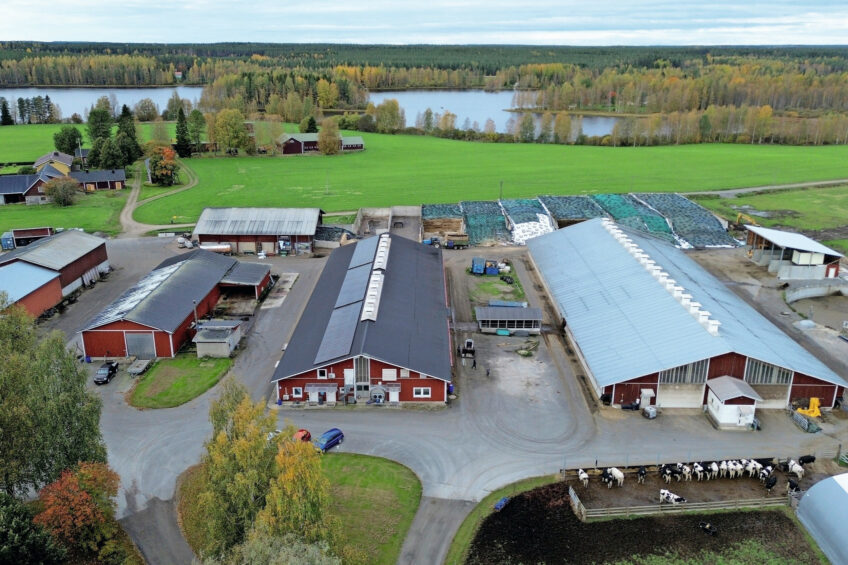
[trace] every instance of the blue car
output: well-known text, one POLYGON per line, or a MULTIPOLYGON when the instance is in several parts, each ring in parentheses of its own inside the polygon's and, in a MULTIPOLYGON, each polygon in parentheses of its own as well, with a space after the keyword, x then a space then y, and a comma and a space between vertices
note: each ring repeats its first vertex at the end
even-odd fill
POLYGON ((344 439, 344 434, 339 428, 332 428, 324 433, 317 439, 313 441, 314 447, 322 452, 325 452, 337 445, 342 443, 344 439))

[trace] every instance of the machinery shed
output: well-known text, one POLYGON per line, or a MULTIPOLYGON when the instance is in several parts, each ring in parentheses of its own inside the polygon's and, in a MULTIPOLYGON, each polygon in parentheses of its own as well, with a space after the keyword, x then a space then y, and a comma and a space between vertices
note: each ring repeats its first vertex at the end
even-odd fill
POLYGON ((14 262, 0 267, 0 292, 5 292, 10 303, 15 303, 24 307, 31 316, 36 317, 60 303, 63 299, 59 279, 59 274, 54 271, 24 262, 14 262))
POLYGON ((193 232, 200 245, 228 244, 234 253, 253 254, 261 251, 269 255, 281 254, 283 255, 309 253, 313 252, 313 243, 317 226, 321 224, 323 211, 318 208, 204 208, 193 232))
POLYGON ((597 396, 614 405, 630 404, 639 399, 668 408, 699 408, 707 404, 709 381, 726 376, 742 380, 756 392, 758 408, 785 408, 791 401, 819 397, 823 408, 832 408, 846 386, 845 380, 731 291, 725 285, 668 241, 625 228, 608 219, 592 219, 528 241, 529 252, 546 290, 559 313, 564 330, 597 396))
POLYGON ((760 266, 765 266, 781 280, 811 280, 833 278, 839 277, 839 264, 842 254, 804 235, 780 230, 750 225, 746 225, 747 235, 746 245, 749 258, 760 266))
POLYGON ((490 306, 488 307, 475 307, 475 316, 481 333, 496 333, 500 330, 513 334, 520 330, 529 334, 537 335, 541 333, 541 326, 542 314, 541 309, 528 307, 521 308, 515 307, 505 307, 490 306))

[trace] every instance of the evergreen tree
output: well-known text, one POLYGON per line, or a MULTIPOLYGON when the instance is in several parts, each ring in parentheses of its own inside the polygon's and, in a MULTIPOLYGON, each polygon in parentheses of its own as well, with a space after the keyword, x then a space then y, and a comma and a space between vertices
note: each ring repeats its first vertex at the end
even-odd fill
POLYGON ((89 139, 93 141, 100 138, 109 139, 111 136, 111 130, 113 122, 110 111, 104 108, 95 108, 90 111, 88 119, 88 129, 89 139))
POLYGON ((201 150, 201 141, 204 131, 206 128, 206 120, 202 113, 198 109, 192 110, 187 119, 187 126, 189 137, 194 146, 195 151, 200 152, 201 150))
POLYGON ((0 102, 0 126, 14 125, 14 121, 11 115, 9 108, 8 103, 4 97, 0 102))
POLYGON ((97 138, 93 140, 92 145, 87 157, 87 163, 89 167, 96 168, 100 166, 101 155, 103 151, 104 145, 109 141, 104 138, 97 138))
POLYGON ((81 147, 82 135, 78 128, 70 125, 65 125, 53 136, 55 148, 59 151, 70 155, 74 155, 76 150, 81 147))
POLYGON ((318 131, 317 123, 314 117, 310 116, 307 122, 306 133, 317 133, 318 131))
POLYGON ((121 113, 118 119, 118 134, 124 134, 125 139, 118 144, 121 150, 125 155, 125 164, 130 164, 141 157, 143 152, 138 142, 135 125, 134 117, 130 109, 127 105, 123 105, 121 113))
POLYGON ((191 150, 192 150, 185 113, 181 105, 177 113, 176 136, 176 144, 175 148, 178 155, 182 158, 187 158, 191 156, 191 150))
POLYGON ((104 141, 99 158, 99 167, 103 169, 112 169, 123 168, 125 161, 125 157, 115 139, 104 139, 104 141))

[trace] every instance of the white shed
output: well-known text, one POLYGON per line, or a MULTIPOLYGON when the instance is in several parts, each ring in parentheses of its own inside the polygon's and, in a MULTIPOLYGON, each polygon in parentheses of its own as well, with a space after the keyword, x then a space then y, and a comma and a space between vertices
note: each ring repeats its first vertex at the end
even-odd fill
POLYGON ((719 429, 746 429, 751 427, 754 421, 756 407, 756 403, 763 400, 751 386, 743 380, 728 376, 723 376, 707 381, 707 415, 719 429))
POLYGON ((221 323, 220 325, 207 323, 199 327, 198 333, 194 336, 193 341, 196 345, 198 358, 206 357, 221 358, 230 357, 237 347, 242 336, 241 328, 240 324, 233 324, 221 323))

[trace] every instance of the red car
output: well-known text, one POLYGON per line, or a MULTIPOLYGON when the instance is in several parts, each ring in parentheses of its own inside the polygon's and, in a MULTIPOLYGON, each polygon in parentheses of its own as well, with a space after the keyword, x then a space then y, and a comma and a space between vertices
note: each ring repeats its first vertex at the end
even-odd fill
POLYGON ((305 429, 300 429, 294 434, 293 439, 297 441, 309 442, 311 439, 311 435, 309 431, 305 429))

